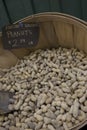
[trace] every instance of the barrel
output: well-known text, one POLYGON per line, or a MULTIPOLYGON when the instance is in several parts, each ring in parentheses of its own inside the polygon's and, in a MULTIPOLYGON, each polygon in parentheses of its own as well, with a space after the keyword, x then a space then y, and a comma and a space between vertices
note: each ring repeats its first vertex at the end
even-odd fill
MULTIPOLYGON (((23 56, 28 55, 32 52, 38 49, 54 48, 58 48, 60 46, 67 48, 77 48, 77 49, 82 51, 86 53, 87 55, 87 25, 85 21, 79 19, 72 16, 60 13, 50 12, 46 13, 41 13, 29 16, 14 23, 15 24, 20 22, 37 23, 39 24, 40 30, 39 40, 37 45, 26 49, 27 48, 14 49, 10 50, 6 50, 3 48, 2 41, 2 33, 0 33, 0 68, 8 68, 12 66, 17 64, 18 59, 22 58, 23 56)), ((75 126, 72 128, 69 129, 73 130, 77 130, 81 128, 82 127, 87 124, 87 119, 85 120, 76 126, 75 126)))

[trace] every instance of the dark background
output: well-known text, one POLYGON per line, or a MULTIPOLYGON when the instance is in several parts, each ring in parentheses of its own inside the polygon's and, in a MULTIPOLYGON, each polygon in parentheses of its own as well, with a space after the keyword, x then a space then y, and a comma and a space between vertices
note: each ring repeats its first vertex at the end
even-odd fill
POLYGON ((86 125, 81 129, 79 130, 87 130, 87 125, 86 125))
POLYGON ((12 23, 20 19, 33 14, 43 12, 60 12, 70 14, 86 21, 87 21, 87 0, 0 0, 0 30, 2 26, 9 23, 12 23))

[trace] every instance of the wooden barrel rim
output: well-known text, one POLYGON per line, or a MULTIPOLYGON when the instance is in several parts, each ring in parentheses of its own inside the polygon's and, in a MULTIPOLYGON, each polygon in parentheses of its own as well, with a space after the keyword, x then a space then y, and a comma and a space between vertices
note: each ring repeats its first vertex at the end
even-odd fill
POLYGON ((40 16, 53 15, 57 15, 55 16, 59 15, 57 16, 62 16, 76 20, 81 23, 87 25, 87 23, 85 21, 78 18, 74 16, 67 14, 55 12, 47 12, 43 13, 40 13, 31 15, 19 20, 13 23, 15 24, 19 22, 27 19, 31 19, 35 18, 39 16, 42 17, 40 16))
MULTIPOLYGON (((35 19, 36 20, 41 17, 52 17, 59 18, 64 19, 65 18, 68 22, 72 22, 74 25, 76 23, 78 26, 80 25, 84 28, 87 29, 87 23, 85 21, 75 17, 74 16, 62 13, 52 12, 47 12, 43 13, 40 13, 32 15, 29 16, 19 20, 13 23, 15 24, 21 21, 25 22, 27 20, 34 20, 35 19), (79 24, 79 25, 78 25, 78 24, 79 24)), ((59 20, 61 19, 57 19, 59 20)), ((44 21, 45 23, 45 20, 44 21)))

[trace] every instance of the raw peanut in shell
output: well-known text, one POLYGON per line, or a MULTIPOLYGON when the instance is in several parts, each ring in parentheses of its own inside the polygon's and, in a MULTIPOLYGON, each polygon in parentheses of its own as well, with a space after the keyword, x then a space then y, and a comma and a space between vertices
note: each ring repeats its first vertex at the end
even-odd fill
POLYGON ((18 64, 15 65, 15 66, 8 69, 0 69, 0 90, 8 91, 10 92, 14 92, 14 94, 13 99, 10 100, 9 109, 14 110, 13 112, 6 115, 0 115, 0 126, 1 130, 68 130, 72 128, 86 120, 87 116, 87 82, 87 57, 84 53, 77 50, 73 48, 69 49, 68 49, 60 47, 58 49, 52 48, 54 49, 38 50, 23 58, 19 60, 18 64))

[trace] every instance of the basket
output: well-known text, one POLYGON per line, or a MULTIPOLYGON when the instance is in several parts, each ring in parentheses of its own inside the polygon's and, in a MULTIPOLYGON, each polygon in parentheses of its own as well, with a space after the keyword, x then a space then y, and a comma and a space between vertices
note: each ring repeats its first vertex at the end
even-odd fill
MULTIPOLYGON (((56 48, 59 46, 65 47, 68 48, 76 48, 85 52, 86 54, 87 52, 87 26, 86 22, 83 21, 77 18, 73 17, 72 16, 60 13, 52 13, 48 12, 50 13, 41 13, 33 15, 30 16, 20 20, 14 23, 15 24, 19 22, 39 23, 40 29, 40 34, 38 44, 34 47, 17 49, 12 49, 11 51, 7 50, 4 50, 2 44, 2 33, 0 33, 0 67, 3 68, 8 68, 16 64, 19 58, 21 58, 26 55, 27 55, 35 50, 39 49, 52 48, 56 48)), ((81 128, 82 127, 87 124, 87 119, 85 120, 76 126, 75 126, 70 130, 77 130, 81 128)))

